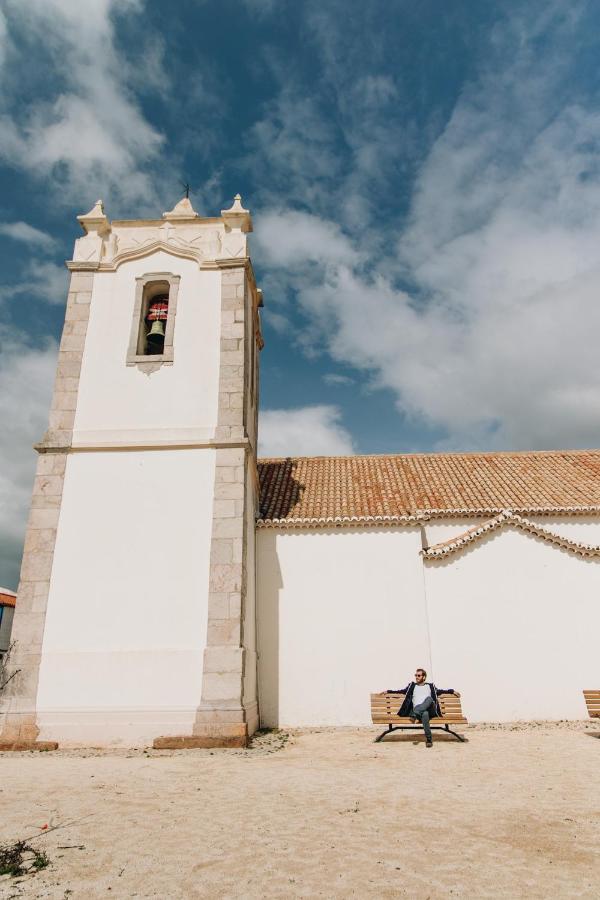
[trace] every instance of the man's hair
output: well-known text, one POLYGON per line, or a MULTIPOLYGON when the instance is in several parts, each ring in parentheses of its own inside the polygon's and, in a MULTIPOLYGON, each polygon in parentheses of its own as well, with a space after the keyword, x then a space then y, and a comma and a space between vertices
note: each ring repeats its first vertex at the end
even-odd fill
POLYGON ((417 668, 416 671, 420 673, 422 673, 425 678, 427 677, 427 671, 422 668, 417 668))

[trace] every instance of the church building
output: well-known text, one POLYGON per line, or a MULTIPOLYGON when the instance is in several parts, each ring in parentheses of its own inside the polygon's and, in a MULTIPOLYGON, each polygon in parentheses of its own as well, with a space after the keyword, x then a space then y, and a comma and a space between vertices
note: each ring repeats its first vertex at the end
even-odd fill
POLYGON ((79 219, 84 235, 75 241, 65 319, 48 429, 41 439, 12 632, 12 666, 19 671, 1 697, 0 746, 244 746, 257 727, 369 725, 371 692, 404 687, 420 665, 438 685, 458 689, 469 722, 585 718, 584 689, 600 688, 597 640, 600 629, 600 450, 257 459, 261 297, 247 248, 252 221, 239 196, 217 218, 200 217, 187 197, 157 220, 109 221, 100 202, 79 219))

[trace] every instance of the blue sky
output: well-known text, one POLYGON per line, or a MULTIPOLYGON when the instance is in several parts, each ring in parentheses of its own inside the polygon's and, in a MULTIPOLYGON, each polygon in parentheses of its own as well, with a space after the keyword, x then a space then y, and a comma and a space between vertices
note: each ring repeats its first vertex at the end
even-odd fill
POLYGON ((262 451, 269 454, 352 453, 599 446, 600 432, 600 372, 596 342, 600 329, 599 4, 592 2, 527 2, 335 0, 184 0, 168 5, 154 0, 0 0, 0 250, 2 261, 0 348, 0 406, 2 417, 0 492, 0 583, 15 586, 34 460, 29 447, 44 432, 67 286, 64 265, 79 230, 75 218, 101 196, 110 218, 158 216, 180 197, 180 179, 191 181, 195 208, 202 214, 216 215, 239 190, 253 215, 252 257, 265 297, 261 419, 262 451))

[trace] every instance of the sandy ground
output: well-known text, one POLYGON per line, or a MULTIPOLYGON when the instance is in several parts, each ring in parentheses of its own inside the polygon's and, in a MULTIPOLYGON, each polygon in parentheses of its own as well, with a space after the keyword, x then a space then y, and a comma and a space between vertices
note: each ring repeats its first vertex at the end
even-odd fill
POLYGON ((292 733, 289 740, 267 735, 248 751, 76 751, 50 754, 0 754, 0 841, 9 842, 31 835, 52 861, 48 868, 28 877, 0 877, 0 897, 73 898, 258 898, 333 897, 384 898, 493 897, 600 897, 600 727, 580 724, 509 729, 477 726, 466 730, 467 744, 441 737, 427 750, 420 734, 406 733, 381 744, 373 744, 374 729, 326 730, 292 733))

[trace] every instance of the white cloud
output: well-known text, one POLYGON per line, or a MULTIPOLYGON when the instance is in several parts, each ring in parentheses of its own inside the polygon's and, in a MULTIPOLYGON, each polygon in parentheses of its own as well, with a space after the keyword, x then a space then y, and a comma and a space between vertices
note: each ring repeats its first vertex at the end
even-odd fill
POLYGON ((0 68, 3 66, 5 58, 7 39, 7 30, 6 19, 1 9, 0 11, 0 68))
POLYGON ((22 221, 7 223, 0 223, 0 235, 4 235, 14 240, 33 245, 40 249, 51 251, 56 245, 56 241, 51 235, 22 221))
POLYGON ((355 379, 345 375, 333 372, 328 372, 323 375, 323 379, 324 383, 331 387, 344 387, 352 385, 355 383, 355 379))
POLYGON ((57 346, 51 343, 44 349, 38 350, 24 343, 20 336, 5 330, 0 335, 2 350, 0 357, 0 418, 2 425, 0 432, 0 456, 2 463, 0 470, 0 583, 16 588, 18 569, 31 495, 36 459, 32 444, 41 438, 46 429, 56 362, 57 346))
POLYGON ((350 455, 355 452, 350 434, 341 423, 341 412, 337 407, 328 405, 316 405, 292 409, 269 410, 261 411, 259 425, 259 454, 263 457, 282 457, 304 455, 350 455))
POLYGON ((0 301, 4 300, 8 301, 23 297, 43 300, 54 305, 60 305, 66 303, 68 273, 65 267, 46 260, 31 260, 27 266, 25 272, 17 283, 0 286, 0 301))
POLYGON ((269 104, 262 119, 252 127, 249 137, 251 153, 247 160, 247 166, 253 170, 257 184, 261 184, 261 194, 276 206, 281 197, 303 203, 316 211, 330 191, 330 180, 339 174, 341 161, 336 141, 338 137, 335 125, 322 116, 316 102, 311 98, 301 95, 295 85, 285 85, 276 99, 269 104))
POLYGON ((294 266, 298 263, 310 262, 331 263, 352 263, 358 261, 359 257, 351 242, 336 223, 326 221, 316 216, 301 211, 283 210, 267 210, 262 214, 258 214, 255 231, 256 248, 267 263, 280 267, 294 266))
POLYGON ((26 3, 7 0, 6 7, 10 42, 2 76, 3 114, 0 118, 0 157, 37 177, 52 177, 57 195, 67 200, 84 196, 94 199, 98 193, 111 193, 127 202, 152 202, 156 192, 144 167, 156 158, 164 137, 148 122, 127 87, 127 62, 119 56, 114 43, 113 16, 141 9, 142 3, 132 0, 117 4, 115 0, 96 0, 92 4, 71 0, 30 0, 26 3), (50 61, 44 63, 41 55, 38 65, 50 65, 48 84, 57 84, 53 98, 24 106, 19 82, 12 73, 31 63, 24 57, 31 55, 31 44, 39 41, 50 61))
MULTIPOLYGON (((418 170, 408 223, 398 232, 393 218, 379 223, 385 254, 375 253, 372 233, 323 214, 309 222, 302 213, 294 255, 295 222, 288 212, 281 222, 290 226, 278 235, 275 212, 266 233, 271 242, 269 262, 290 269, 288 280, 306 314, 311 342, 317 337, 335 360, 365 371, 374 384, 393 389, 401 412, 448 433, 441 446, 461 449, 594 446, 600 442, 600 376, 595 335, 599 333, 600 247, 600 115, 560 97, 566 55, 554 51, 547 59, 532 49, 531 40, 540 34, 540 22, 518 23, 512 31, 495 35, 502 51, 462 93, 447 124, 418 170), (319 261, 306 279, 305 266, 309 261, 319 261), (398 290, 398 280, 411 289, 398 290)), ((389 86, 382 84, 363 87, 386 96, 389 86)), ((353 183, 359 199, 367 183, 364 178, 353 183)), ((568 34, 575 21, 568 17, 561 25, 568 34)))

